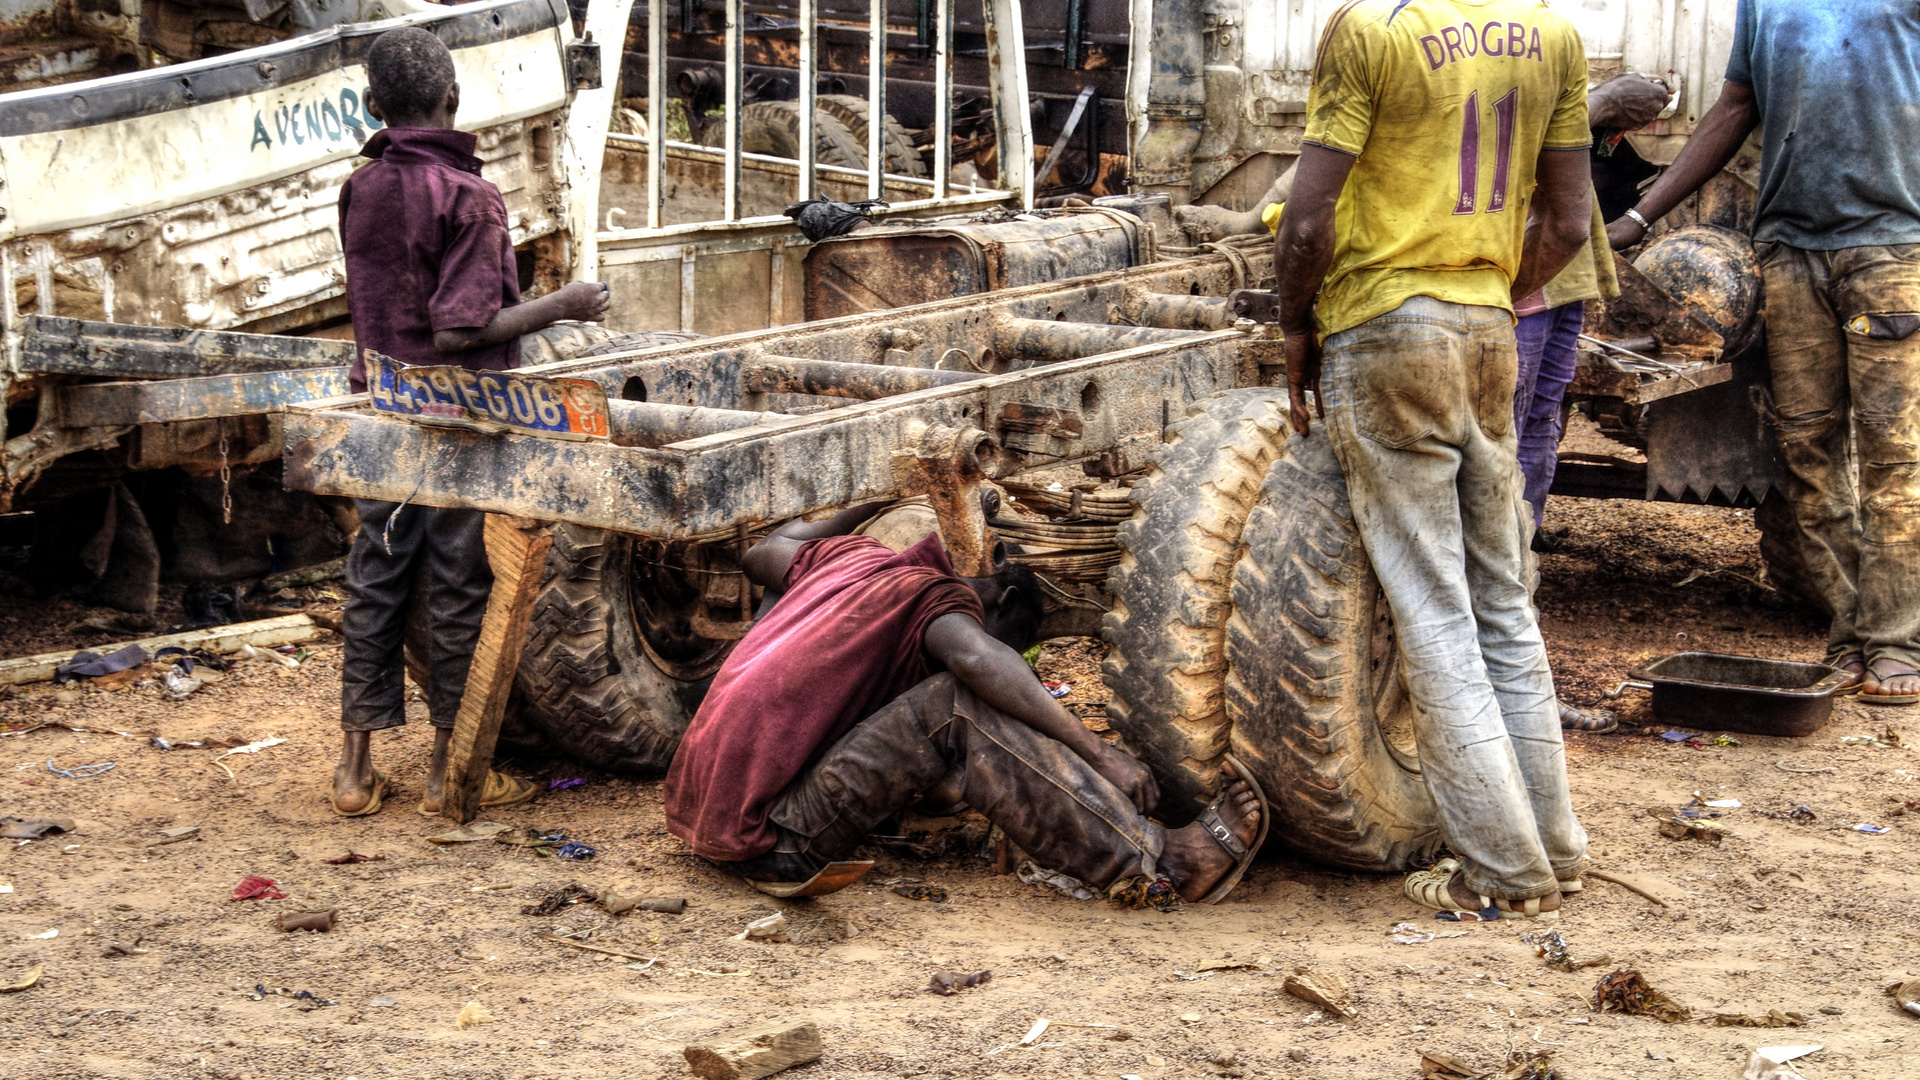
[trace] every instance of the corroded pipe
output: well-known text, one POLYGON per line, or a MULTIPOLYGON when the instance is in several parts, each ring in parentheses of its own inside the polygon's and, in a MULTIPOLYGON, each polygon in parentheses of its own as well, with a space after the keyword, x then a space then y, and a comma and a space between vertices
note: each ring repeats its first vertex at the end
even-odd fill
POLYGON ((748 359, 742 370, 742 390, 751 393, 788 393, 870 400, 983 378, 983 373, 938 370, 925 368, 830 361, 769 355, 748 359))
POLYGON ((1147 327, 1198 330, 1217 330, 1231 328, 1236 318, 1226 297, 1150 293, 1129 294, 1131 316, 1136 324, 1147 327))
POLYGON ((1021 358, 1042 361, 1061 361, 1113 352, 1140 346, 1180 341, 1193 336, 1197 331, 1041 320, 1009 317, 994 323, 994 344, 996 352, 1003 359, 1021 358))
POLYGON ((763 423, 790 418, 790 414, 733 410, 654 403, 611 400, 609 404, 609 441, 620 446, 655 448, 690 439, 754 426, 763 423))

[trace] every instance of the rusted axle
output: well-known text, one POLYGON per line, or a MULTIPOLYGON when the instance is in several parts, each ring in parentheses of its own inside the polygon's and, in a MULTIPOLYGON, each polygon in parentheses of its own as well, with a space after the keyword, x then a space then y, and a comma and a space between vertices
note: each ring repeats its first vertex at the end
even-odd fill
POLYGON ((613 400, 609 402, 609 438, 617 446, 656 448, 687 440, 755 426, 764 423, 791 418, 790 414, 613 400))
POLYGON ((1043 320, 1005 316, 994 324, 994 348, 1001 358, 1010 360, 1017 358, 1041 362, 1055 362, 1115 352, 1134 347, 1183 341, 1193 337, 1196 331, 1043 320))
POLYGON ((830 361, 771 355, 761 355, 747 361, 742 370, 742 387, 746 392, 801 394, 870 400, 983 378, 986 373, 949 371, 914 367, 830 361))
POLYGON ((1227 298, 1218 296, 1197 296, 1150 293, 1130 293, 1126 313, 1138 326, 1144 327, 1191 330, 1214 330, 1231 328, 1236 318, 1227 298))

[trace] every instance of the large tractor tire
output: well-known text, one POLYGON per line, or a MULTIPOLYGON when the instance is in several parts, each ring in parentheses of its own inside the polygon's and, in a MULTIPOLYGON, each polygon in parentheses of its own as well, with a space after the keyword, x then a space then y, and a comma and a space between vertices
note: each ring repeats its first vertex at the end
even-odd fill
POLYGON ((1135 512, 1116 534, 1123 556, 1108 578, 1115 604, 1103 620, 1103 634, 1111 647, 1102 669, 1112 693, 1107 720, 1133 751, 1153 769, 1162 794, 1158 815, 1173 823, 1185 822, 1204 808, 1218 784, 1220 762, 1227 749, 1230 723, 1222 701, 1227 672, 1225 632, 1231 605, 1232 570, 1239 555, 1242 529, 1264 477, 1285 443, 1286 390, 1257 388, 1222 393, 1201 404, 1169 430, 1170 442, 1134 489, 1135 512))
MULTIPOLYGON (((883 114, 884 172, 913 177, 927 177, 928 168, 904 127, 890 114, 883 114)), ((816 98, 816 108, 832 116, 846 126, 863 150, 861 168, 866 164, 870 135, 870 104, 866 99, 851 95, 821 95, 816 98)))
POLYGON ((1323 431, 1304 439, 1295 438, 1267 473, 1242 535, 1226 638, 1226 712, 1232 724, 1231 751, 1256 772, 1274 809, 1277 836, 1290 847, 1318 861, 1360 870, 1400 870, 1439 845, 1436 809, 1421 777, 1413 732, 1414 708, 1405 684, 1388 606, 1353 522, 1343 473, 1323 431))
MULTIPOLYGON (((740 112, 742 151, 798 160, 800 145, 799 103, 790 101, 763 101, 746 104, 740 112)), ((823 108, 816 105, 814 119, 815 163, 860 169, 866 166, 866 148, 843 123, 823 108)), ((711 146, 721 145, 724 135, 723 122, 707 124, 702 141, 711 146)))

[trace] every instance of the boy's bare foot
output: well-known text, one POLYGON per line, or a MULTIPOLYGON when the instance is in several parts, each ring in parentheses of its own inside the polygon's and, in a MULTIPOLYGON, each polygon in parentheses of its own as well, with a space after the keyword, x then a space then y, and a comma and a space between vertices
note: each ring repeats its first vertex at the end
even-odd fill
MULTIPOLYGON (((1168 831, 1159 865, 1176 887, 1183 900, 1196 901, 1203 897, 1234 868, 1236 860, 1197 822, 1180 829, 1168 831)), ((1261 810, 1259 801, 1245 781, 1236 780, 1228 786, 1218 809, 1219 816, 1241 843, 1251 845, 1258 834, 1261 810)))
POLYGON ((374 798, 376 780, 370 753, 370 735, 366 732, 346 732, 339 762, 333 777, 331 799, 335 809, 339 814, 350 815, 365 810, 374 798))
POLYGON ((435 740, 430 759, 425 792, 419 807, 421 814, 434 815, 439 813, 443 804, 444 788, 452 730, 448 728, 435 728, 435 740))

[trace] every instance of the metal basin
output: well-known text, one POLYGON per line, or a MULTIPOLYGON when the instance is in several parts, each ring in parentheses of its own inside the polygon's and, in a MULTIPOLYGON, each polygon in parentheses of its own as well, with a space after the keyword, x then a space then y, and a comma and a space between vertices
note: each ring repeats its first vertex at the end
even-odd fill
POLYGON ((1678 653, 1643 665, 1631 672, 1632 685, 1651 690, 1653 712, 1663 721, 1700 729, 1801 738, 1822 728, 1831 716, 1834 693, 1851 678, 1849 674, 1828 665, 1703 652, 1678 653))

